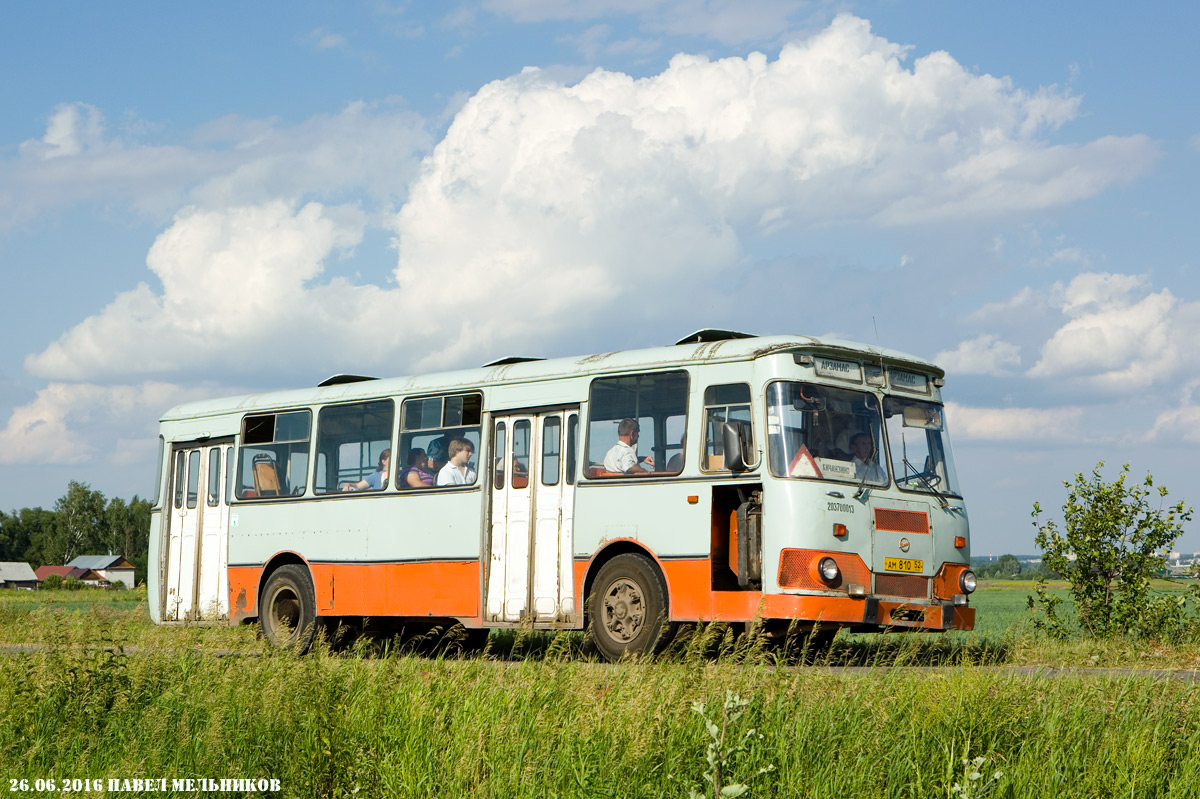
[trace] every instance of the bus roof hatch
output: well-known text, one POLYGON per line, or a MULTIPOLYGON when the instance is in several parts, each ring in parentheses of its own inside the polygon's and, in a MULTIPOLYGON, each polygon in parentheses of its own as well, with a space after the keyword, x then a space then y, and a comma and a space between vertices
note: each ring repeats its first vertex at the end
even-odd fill
POLYGON ((380 379, 376 377, 347 374, 336 374, 318 383, 318 387, 323 387, 375 380, 380 379))
POLYGON ((735 331, 719 329, 701 329, 674 343, 676 346, 686 344, 715 342, 736 339, 753 338, 758 336, 752 334, 735 331))

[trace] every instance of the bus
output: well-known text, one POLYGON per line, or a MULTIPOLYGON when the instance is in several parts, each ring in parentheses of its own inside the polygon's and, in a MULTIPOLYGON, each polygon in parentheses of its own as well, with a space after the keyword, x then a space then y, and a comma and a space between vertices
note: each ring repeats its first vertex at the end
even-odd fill
POLYGON ((503 627, 584 631, 605 659, 657 652, 683 622, 754 623, 770 637, 807 632, 974 629, 969 524, 946 429, 942 369, 910 354, 835 339, 702 330, 671 346, 557 359, 505 358, 475 369, 384 379, 338 374, 315 387, 185 403, 164 414, 150 541, 149 606, 155 623, 258 623, 270 643, 307 649, 320 626, 369 620, 460 624, 471 632, 503 627))

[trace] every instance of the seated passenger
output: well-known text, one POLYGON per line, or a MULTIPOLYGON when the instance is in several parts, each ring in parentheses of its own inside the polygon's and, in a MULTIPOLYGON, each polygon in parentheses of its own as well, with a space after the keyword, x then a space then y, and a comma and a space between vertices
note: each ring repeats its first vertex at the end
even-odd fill
POLYGON ((420 448, 414 448, 409 451, 407 466, 398 477, 398 483, 401 487, 416 488, 433 487, 435 480, 435 474, 429 468, 429 461, 425 451, 420 448))
POLYGON ((637 421, 631 418, 625 418, 618 425, 618 440, 608 452, 604 460, 604 467, 606 471, 627 474, 650 474, 654 465, 653 456, 647 456, 639 460, 637 453, 637 444, 639 437, 640 427, 637 421), (651 468, 645 469, 642 464, 651 468))
POLYGON ((379 460, 377 470, 369 475, 365 479, 354 482, 349 482, 343 485, 342 491, 380 490, 387 486, 387 475, 390 458, 390 448, 382 450, 379 460))
POLYGON ((470 485, 474 483, 476 478, 476 471, 469 466, 470 459, 474 452, 474 446, 469 440, 457 438, 451 441, 448 448, 449 460, 438 473, 436 483, 439 486, 470 485))
POLYGON ((428 470, 436 475, 446 463, 447 459, 446 450, 449 440, 437 439, 429 443, 427 450, 428 463, 427 466, 428 470))
POLYGON ((682 436, 678 446, 678 450, 668 461, 665 471, 669 474, 679 474, 682 470, 683 466, 686 436, 682 436))
POLYGON ((874 452, 874 445, 870 435, 864 432, 858 432, 851 438, 850 445, 853 452, 853 461, 856 479, 865 480, 872 483, 885 483, 887 479, 886 472, 877 461, 874 452))

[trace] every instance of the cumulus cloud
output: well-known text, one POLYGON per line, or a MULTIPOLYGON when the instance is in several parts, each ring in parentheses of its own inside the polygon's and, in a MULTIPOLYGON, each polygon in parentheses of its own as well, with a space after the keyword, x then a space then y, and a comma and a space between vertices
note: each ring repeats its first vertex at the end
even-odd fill
POLYGON ((949 373, 958 374, 972 374, 999 375, 1012 374, 1020 365, 1020 348, 1016 345, 1000 340, 992 334, 985 334, 963 342, 954 350, 940 351, 933 360, 949 373))
POLYGON ((1081 441, 1086 433, 1082 426, 1083 410, 1077 407, 1057 408, 995 408, 975 407, 947 401, 947 414, 953 438, 957 441, 967 440, 980 441, 1011 441, 1026 440, 1049 441, 1081 441))
POLYGON ((14 410, 5 428, 0 431, 0 464, 36 463, 41 465, 81 463, 96 459, 124 462, 130 447, 128 440, 113 432, 134 430, 148 440, 159 414, 182 399, 179 386, 157 382, 126 386, 103 386, 92 384, 73 384, 56 382, 39 391, 33 401, 14 410), (108 431, 107 441, 96 441, 96 430, 108 431), (79 431, 86 427, 90 431, 86 436, 79 431))
POLYGON ((1042 347, 1041 357, 1028 373, 1031 377, 1083 377, 1111 387, 1141 387, 1172 374, 1188 363, 1196 363, 1195 344, 1200 307, 1193 303, 1181 303, 1167 288, 1157 292, 1146 292, 1146 276, 1100 273, 1083 273, 1072 279, 1061 291, 1061 312, 1068 319, 1042 347))
POLYGON ((1049 292, 1039 291, 1031 287, 1024 287, 1013 295, 1003 300, 986 303, 965 316, 968 321, 979 324, 985 324, 1015 317, 1022 318, 1031 314, 1044 312, 1055 307, 1053 295, 1055 288, 1049 292))
POLYGON ((49 118, 45 135, 40 141, 28 141, 21 144, 19 150, 24 157, 43 161, 61 157, 77 155, 87 147, 94 147, 103 141, 104 115, 95 107, 85 103, 70 103, 57 106, 49 118))
MULTIPOLYGON (((680 285, 702 287, 737 278, 747 244, 788 229, 806 230, 842 223, 894 225, 1031 211, 1069 202, 1136 175, 1154 158, 1154 147, 1141 137, 1111 138, 1075 146, 1048 146, 1039 136, 1076 116, 1080 98, 1052 88, 1027 93, 1004 79, 974 74, 940 51, 906 64, 909 49, 873 35, 867 21, 845 14, 816 36, 786 45, 774 61, 760 53, 718 60, 679 54, 661 74, 642 79, 600 69, 569 86, 536 69, 488 84, 466 101, 410 185, 403 169, 420 127, 359 106, 282 131, 271 122, 225 119, 204 130, 205 151, 233 159, 188 192, 196 207, 180 212, 146 259, 163 284, 161 294, 141 284, 28 360, 27 369, 49 379, 94 379, 103 374, 171 373, 182 365, 218 364, 227 371, 291 368, 296 363, 416 371, 529 349, 529 343, 604 328, 608 341, 677 305, 680 285), (359 243, 368 221, 345 207, 276 199, 319 196, 332 184, 383 198, 408 193, 393 223, 398 253, 394 288, 320 279, 323 264, 359 243)), ((1002 341, 980 343, 993 369, 1011 365, 1014 352, 1002 341)), ((528 14, 566 7, 530 2, 528 14)))
POLYGON ((326 334, 332 336, 329 346, 348 346, 368 331, 357 326, 362 320, 358 301, 375 293, 370 289, 356 289, 339 280, 311 287, 331 254, 358 244, 366 223, 361 213, 352 208, 328 208, 312 202, 297 210, 282 200, 263 205, 215 211, 185 209, 151 247, 146 263, 162 282, 162 294, 155 294, 146 283, 121 294, 100 313, 81 322, 44 351, 26 358, 25 368, 34 375, 55 379, 85 380, 105 376, 154 373, 165 374, 225 362, 229 369, 275 369, 304 357, 307 349, 326 334))
POLYGON ((1193 402, 1187 402, 1174 408, 1169 409, 1158 414, 1151 428, 1145 436, 1146 440, 1172 443, 1185 442, 1193 444, 1200 443, 1200 405, 1193 402))
POLYGON ((599 69, 575 85, 562 85, 535 69, 485 86, 464 105, 424 168, 396 222, 400 255, 397 282, 408 295, 435 296, 446 274, 471 276, 461 298, 473 323, 439 338, 429 363, 465 350, 468 332, 495 341, 536 330, 594 323, 621 308, 633 316, 645 297, 659 298, 681 275, 698 282, 737 264, 745 243, 787 229, 808 229, 847 221, 895 225, 1034 210, 1072 201, 1142 171, 1154 157, 1154 147, 1142 138, 1109 139, 1073 147, 1050 147, 1036 137, 1076 116, 1080 99, 1050 88, 1028 94, 1005 79, 974 75, 944 53, 932 53, 906 68, 907 49, 873 35, 866 21, 845 14, 819 35, 785 46, 774 62, 761 54, 717 60, 677 55, 662 74, 640 80, 599 69), (524 294, 526 286, 562 287, 539 292, 534 316, 480 323, 524 294))
POLYGON ((48 121, 44 137, 20 144, 18 158, 0 162, 0 229, 19 224, 45 212, 93 200, 128 200, 141 214, 169 216, 183 204, 229 205, 262 202, 275 198, 306 195, 332 199, 351 194, 392 201, 402 199, 405 187, 415 174, 420 156, 432 143, 424 120, 394 103, 369 104, 356 101, 335 114, 317 116, 295 126, 280 126, 276 120, 221 119, 198 128, 195 140, 184 144, 146 144, 135 134, 110 131, 100 110, 81 102, 57 107, 48 121))

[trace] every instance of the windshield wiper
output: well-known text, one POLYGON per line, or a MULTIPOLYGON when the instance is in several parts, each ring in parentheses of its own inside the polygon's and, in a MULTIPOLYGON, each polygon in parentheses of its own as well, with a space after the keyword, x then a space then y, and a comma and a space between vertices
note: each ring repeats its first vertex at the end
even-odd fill
POLYGON ((863 476, 853 496, 857 499, 863 496, 864 491, 864 487, 870 472, 869 466, 872 465, 869 463, 865 465, 869 468, 865 468, 863 476))
POLYGON ((903 461, 904 465, 913 472, 913 476, 917 478, 928 491, 937 497, 942 508, 948 508, 949 504, 944 495, 938 491, 926 476, 925 473, 917 471, 908 459, 904 457, 903 461))

